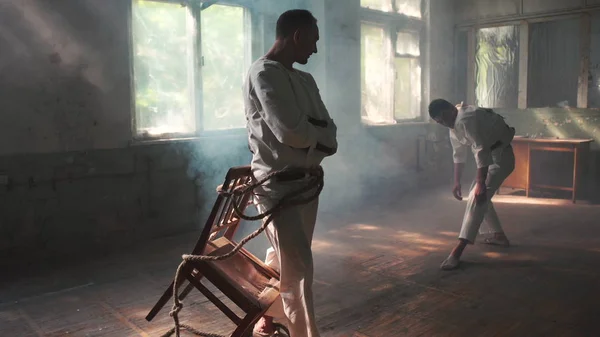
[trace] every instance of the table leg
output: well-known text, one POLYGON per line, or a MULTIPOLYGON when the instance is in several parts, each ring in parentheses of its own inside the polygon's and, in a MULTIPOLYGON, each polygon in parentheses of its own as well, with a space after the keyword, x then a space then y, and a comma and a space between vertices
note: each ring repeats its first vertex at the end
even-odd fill
POLYGON ((578 178, 577 180, 578 162, 579 156, 578 151, 578 147, 574 145, 574 159, 573 172, 573 176, 572 189, 573 187, 572 196, 572 203, 576 203, 577 192, 577 188, 578 178))
POLYGON ((529 144, 527 146, 527 154, 528 158, 527 163, 527 170, 526 189, 526 197, 529 197, 530 191, 530 177, 531 171, 530 173, 531 161, 531 148, 529 144))

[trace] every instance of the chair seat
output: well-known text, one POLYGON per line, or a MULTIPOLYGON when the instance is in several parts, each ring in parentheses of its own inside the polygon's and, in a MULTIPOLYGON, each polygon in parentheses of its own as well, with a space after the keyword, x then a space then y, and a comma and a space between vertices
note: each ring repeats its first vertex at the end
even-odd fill
MULTIPOLYGON (((251 303, 258 308, 263 309, 267 309, 276 300, 279 295, 279 277, 278 273, 244 249, 241 249, 238 253, 227 259, 222 261, 207 262, 206 265, 224 278, 251 303)), ((208 242, 204 253, 207 255, 220 255, 225 254, 234 248, 235 244, 226 238, 222 237, 208 242)))

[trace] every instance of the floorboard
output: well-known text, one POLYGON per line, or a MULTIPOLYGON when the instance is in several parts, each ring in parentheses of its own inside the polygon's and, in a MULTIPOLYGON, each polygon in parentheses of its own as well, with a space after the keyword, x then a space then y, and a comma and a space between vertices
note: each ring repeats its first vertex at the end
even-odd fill
MULTIPOLYGON (((497 210, 512 244, 510 248, 486 246, 478 242, 467 248, 461 269, 450 272, 439 271, 439 265, 455 243, 465 203, 456 201, 444 190, 424 194, 419 197, 373 200, 362 209, 321 212, 314 242, 315 268, 314 292, 318 324, 324 336, 366 337, 409 336, 600 336, 600 307, 596 304, 600 296, 600 206, 576 205, 502 195, 494 198, 497 210)), ((0 282, 0 336, 40 337, 45 336, 159 336, 173 326, 168 313, 171 301, 151 323, 144 317, 172 279, 180 258, 195 242, 196 236, 188 234, 159 241, 162 249, 152 248, 154 243, 80 265, 65 264, 3 276, 0 282)), ((228 335, 234 328, 233 324, 196 291, 185 299, 181 320, 206 331, 228 335)), ((259 256, 264 253, 260 249, 254 252, 259 256)))

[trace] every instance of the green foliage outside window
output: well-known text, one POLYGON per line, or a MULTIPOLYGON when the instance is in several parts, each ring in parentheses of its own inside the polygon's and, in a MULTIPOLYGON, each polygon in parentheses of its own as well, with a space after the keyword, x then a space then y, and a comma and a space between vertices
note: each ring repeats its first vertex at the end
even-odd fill
POLYGON ((243 80, 248 63, 246 52, 246 21, 244 8, 226 5, 215 4, 201 11, 172 3, 136 0, 133 6, 132 28, 133 34, 133 58, 136 117, 135 121, 138 135, 193 134, 202 130, 241 128, 245 127, 242 93, 243 80))

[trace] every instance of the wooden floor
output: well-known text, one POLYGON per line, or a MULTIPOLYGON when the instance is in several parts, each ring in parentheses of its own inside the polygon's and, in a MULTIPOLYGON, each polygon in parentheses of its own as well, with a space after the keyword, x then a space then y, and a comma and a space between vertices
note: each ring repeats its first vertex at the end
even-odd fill
MULTIPOLYGON (((465 204, 452 199, 445 189, 414 198, 387 199, 361 210, 322 214, 314 242, 315 266, 315 296, 318 324, 324 336, 358 336, 362 337, 415 336, 600 336, 600 210, 598 206, 575 205, 498 195, 495 205, 513 245, 507 249, 476 244, 467 248, 461 270, 444 273, 437 268, 455 242, 465 204)), ((133 250, 127 254, 100 259, 84 264, 30 270, 22 276, 8 278, 4 274, 0 285, 0 336, 158 336, 172 326, 166 307, 152 323, 143 319, 172 278, 182 253, 187 253, 197 238, 190 234, 158 241, 162 249, 152 249, 150 245, 133 250)), ((184 301, 182 320, 203 330, 226 334, 232 331, 232 324, 197 293, 184 301)), ((259 240, 250 247, 261 254, 264 242, 259 240)))

